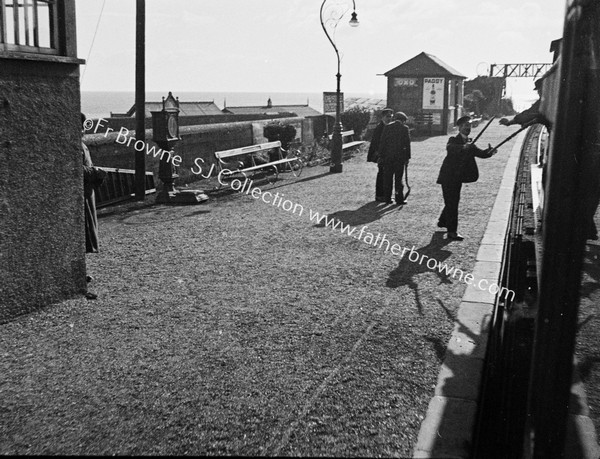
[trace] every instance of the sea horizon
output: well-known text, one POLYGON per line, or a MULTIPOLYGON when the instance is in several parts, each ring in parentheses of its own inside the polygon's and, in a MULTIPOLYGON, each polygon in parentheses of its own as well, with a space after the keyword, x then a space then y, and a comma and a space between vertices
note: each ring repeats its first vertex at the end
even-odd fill
MULTIPOLYGON (((323 113, 323 93, 311 92, 254 92, 232 91, 211 92, 201 91, 183 91, 172 93, 182 102, 213 102, 220 108, 239 106, 253 106, 266 105, 269 97, 274 105, 308 105, 318 111, 323 113)), ((113 113, 126 113, 135 103, 135 91, 81 91, 81 110, 89 118, 109 117, 113 113)), ((169 92, 152 91, 146 91, 145 97, 147 102, 160 102, 169 92)), ((357 97, 363 97, 375 99, 386 99, 386 94, 344 93, 344 98, 357 97)))
MULTIPOLYGON (((183 91, 173 93, 182 102, 213 102, 220 108, 239 106, 262 106, 267 104, 267 99, 271 99, 273 105, 308 105, 323 114, 323 94, 314 92, 259 92, 227 91, 217 92, 183 91)), ((81 110, 90 119, 111 117, 111 113, 126 113, 135 103, 135 91, 81 91, 81 110)), ((514 110, 520 111, 530 106, 537 99, 531 99, 529 94, 512 94, 514 110)), ((160 102, 168 93, 157 91, 146 91, 146 102, 160 102)), ((360 97, 374 99, 386 99, 386 94, 344 93, 344 98, 360 97)))

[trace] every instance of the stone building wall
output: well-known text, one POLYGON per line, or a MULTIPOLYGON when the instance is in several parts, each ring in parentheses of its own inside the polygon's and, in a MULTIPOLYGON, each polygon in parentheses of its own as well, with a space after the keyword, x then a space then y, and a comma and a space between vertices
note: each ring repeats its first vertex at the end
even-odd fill
POLYGON ((70 63, 6 58, 0 58, 0 322, 7 320, 57 301, 74 296, 85 290, 85 254, 83 200, 83 186, 80 119, 79 65, 70 63))

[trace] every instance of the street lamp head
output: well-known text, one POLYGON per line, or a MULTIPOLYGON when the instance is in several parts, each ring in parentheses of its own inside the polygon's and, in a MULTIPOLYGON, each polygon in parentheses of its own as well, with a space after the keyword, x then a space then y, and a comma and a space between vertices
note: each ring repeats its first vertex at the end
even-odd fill
POLYGON ((359 24, 359 22, 357 18, 357 14, 356 11, 354 11, 351 16, 351 18, 349 22, 349 25, 352 27, 357 27, 359 24))

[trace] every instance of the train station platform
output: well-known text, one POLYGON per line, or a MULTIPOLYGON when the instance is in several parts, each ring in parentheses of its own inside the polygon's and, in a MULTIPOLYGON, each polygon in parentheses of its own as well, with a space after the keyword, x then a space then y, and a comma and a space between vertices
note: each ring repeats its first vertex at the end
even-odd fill
MULTIPOLYGON (((458 226, 465 241, 449 241, 435 223, 443 206, 440 186, 435 183, 445 152, 446 136, 413 139, 408 178, 411 188, 408 204, 401 207, 374 202, 375 164, 365 162, 365 149, 344 163, 342 174, 330 174, 327 166, 307 167, 298 179, 284 175, 274 184, 256 182, 239 191, 212 193, 208 203, 196 206, 126 205, 100 212, 100 254, 88 254, 88 273, 95 278, 90 287, 99 299, 66 301, 0 326, 2 400, 0 409, 12 416, 0 443, 2 454, 191 454, 373 456, 426 457, 441 447, 464 452, 465 442, 443 443, 447 431, 465 436, 444 415, 472 423, 473 401, 483 355, 491 292, 465 283, 467 273, 490 284, 495 277, 502 221, 518 137, 505 145, 495 157, 479 161, 480 180, 463 187, 458 226)), ((478 145, 495 144, 516 130, 492 123, 478 145)))
MULTIPOLYGON (((480 400, 485 358, 494 317, 497 294, 470 284, 464 293, 456 315, 455 325, 446 350, 445 358, 440 370, 434 396, 430 402, 425 420, 422 424, 414 454, 415 458, 444 457, 472 458, 473 438, 480 400)), ((520 156, 527 132, 522 132, 516 138, 508 155, 495 201, 477 253, 473 273, 477 278, 489 280, 489 284, 500 282, 505 248, 508 232, 520 156)))

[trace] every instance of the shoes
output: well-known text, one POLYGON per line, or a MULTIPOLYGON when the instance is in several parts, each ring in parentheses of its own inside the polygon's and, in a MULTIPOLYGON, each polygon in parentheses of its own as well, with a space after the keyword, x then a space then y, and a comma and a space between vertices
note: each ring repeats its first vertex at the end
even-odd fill
POLYGON ((395 200, 398 205, 403 205, 407 204, 407 202, 404 198, 404 195, 402 194, 395 194, 395 200))
POLYGON ((464 240, 464 237, 461 235, 455 232, 448 232, 447 237, 449 239, 453 240, 460 241, 464 240))
POLYGON ((92 276, 86 275, 86 282, 88 283, 94 280, 94 278, 92 276))
POLYGON ((85 295, 86 299, 90 300, 94 300, 97 299, 97 294, 92 293, 90 292, 86 292, 85 295))

